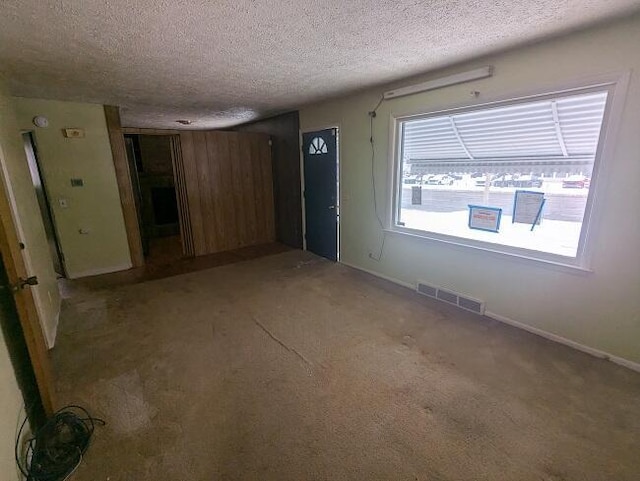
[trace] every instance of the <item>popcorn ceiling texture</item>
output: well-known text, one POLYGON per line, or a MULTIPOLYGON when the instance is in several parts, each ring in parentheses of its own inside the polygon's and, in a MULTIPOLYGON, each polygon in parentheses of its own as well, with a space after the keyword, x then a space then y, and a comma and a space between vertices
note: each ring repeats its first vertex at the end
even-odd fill
POLYGON ((190 119, 195 123, 187 128, 212 128, 228 126, 370 86, 385 83, 629 13, 640 8, 640 0, 541 0, 497 1, 337 0, 258 0, 184 1, 166 0, 3 0, 0 9, 0 69, 9 79, 13 95, 120 105, 125 126, 180 128, 175 119, 190 119))

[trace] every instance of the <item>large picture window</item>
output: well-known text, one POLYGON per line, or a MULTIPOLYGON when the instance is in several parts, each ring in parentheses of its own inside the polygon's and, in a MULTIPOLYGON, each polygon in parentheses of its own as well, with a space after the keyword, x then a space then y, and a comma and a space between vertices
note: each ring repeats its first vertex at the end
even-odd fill
POLYGON ((610 89, 602 86, 476 107, 395 119, 398 138, 394 229, 501 250, 576 264, 582 251, 594 183, 601 136, 610 89))

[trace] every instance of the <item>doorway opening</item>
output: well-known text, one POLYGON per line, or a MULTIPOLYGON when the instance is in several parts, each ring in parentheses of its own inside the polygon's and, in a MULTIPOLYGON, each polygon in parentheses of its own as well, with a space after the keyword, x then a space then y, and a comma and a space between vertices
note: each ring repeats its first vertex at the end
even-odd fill
POLYGON ((53 263, 54 271, 59 278, 66 276, 64 264, 64 258, 55 227, 54 219, 39 161, 37 150, 32 132, 24 132, 22 135, 24 148, 32 181, 35 191, 38 204, 44 227, 46 237, 53 263))
POLYGON ((337 127, 302 133, 302 155, 303 169, 305 248, 314 253, 334 261, 339 261, 339 221, 340 217, 339 192, 339 131, 337 127))
POLYGON ((183 257, 179 208, 174 169, 174 135, 165 135, 125 134, 124 136, 131 176, 145 261, 146 265, 167 265, 183 257))

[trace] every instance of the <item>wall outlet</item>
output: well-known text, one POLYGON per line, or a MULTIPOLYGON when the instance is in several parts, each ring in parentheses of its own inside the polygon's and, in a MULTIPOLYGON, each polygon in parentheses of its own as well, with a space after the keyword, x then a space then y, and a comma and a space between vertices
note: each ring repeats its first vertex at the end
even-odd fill
POLYGON ((59 198, 58 201, 61 208, 68 208, 68 203, 67 199, 61 198, 59 198))

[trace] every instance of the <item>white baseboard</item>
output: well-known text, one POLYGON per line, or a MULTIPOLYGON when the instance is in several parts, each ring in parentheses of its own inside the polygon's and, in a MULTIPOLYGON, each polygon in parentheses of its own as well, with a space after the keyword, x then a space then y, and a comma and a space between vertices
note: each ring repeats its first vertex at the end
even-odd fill
POLYGON ((585 345, 558 335, 514 320, 489 311, 485 311, 485 316, 495 320, 524 330, 530 333, 540 336, 544 338, 567 346, 599 358, 607 360, 636 371, 640 373, 640 364, 585 345))
POLYGON ((132 266, 131 262, 125 264, 90 270, 74 273, 68 273, 67 277, 70 279, 75 279, 105 274, 127 270, 133 267, 132 266))
POLYGON ((415 285, 410 284, 399 280, 376 272, 371 270, 366 269, 350 263, 342 261, 339 263, 351 268, 367 273, 376 277, 380 278, 409 289, 415 290, 415 285))
MULTIPOLYGON (((485 316, 500 322, 516 327, 554 342, 559 343, 572 348, 591 355, 595 357, 607 360, 640 373, 640 364, 579 343, 577 342, 549 332, 514 320, 489 311, 485 311, 485 316)), ((347 262, 340 261, 341 264, 369 274, 415 291, 415 285, 369 270, 347 262)))
POLYGON ((55 344, 57 338, 57 334, 61 307, 61 304, 59 304, 54 316, 53 322, 52 331, 47 337, 47 344, 49 350, 53 348, 55 344))
POLYGON ((43 287, 39 286, 31 290, 33 299, 39 322, 47 348, 50 349, 54 346, 57 332, 57 328, 60 305, 57 309, 53 319, 51 321, 54 325, 49 325, 46 313, 48 310, 43 307, 43 298, 41 288, 43 287))

